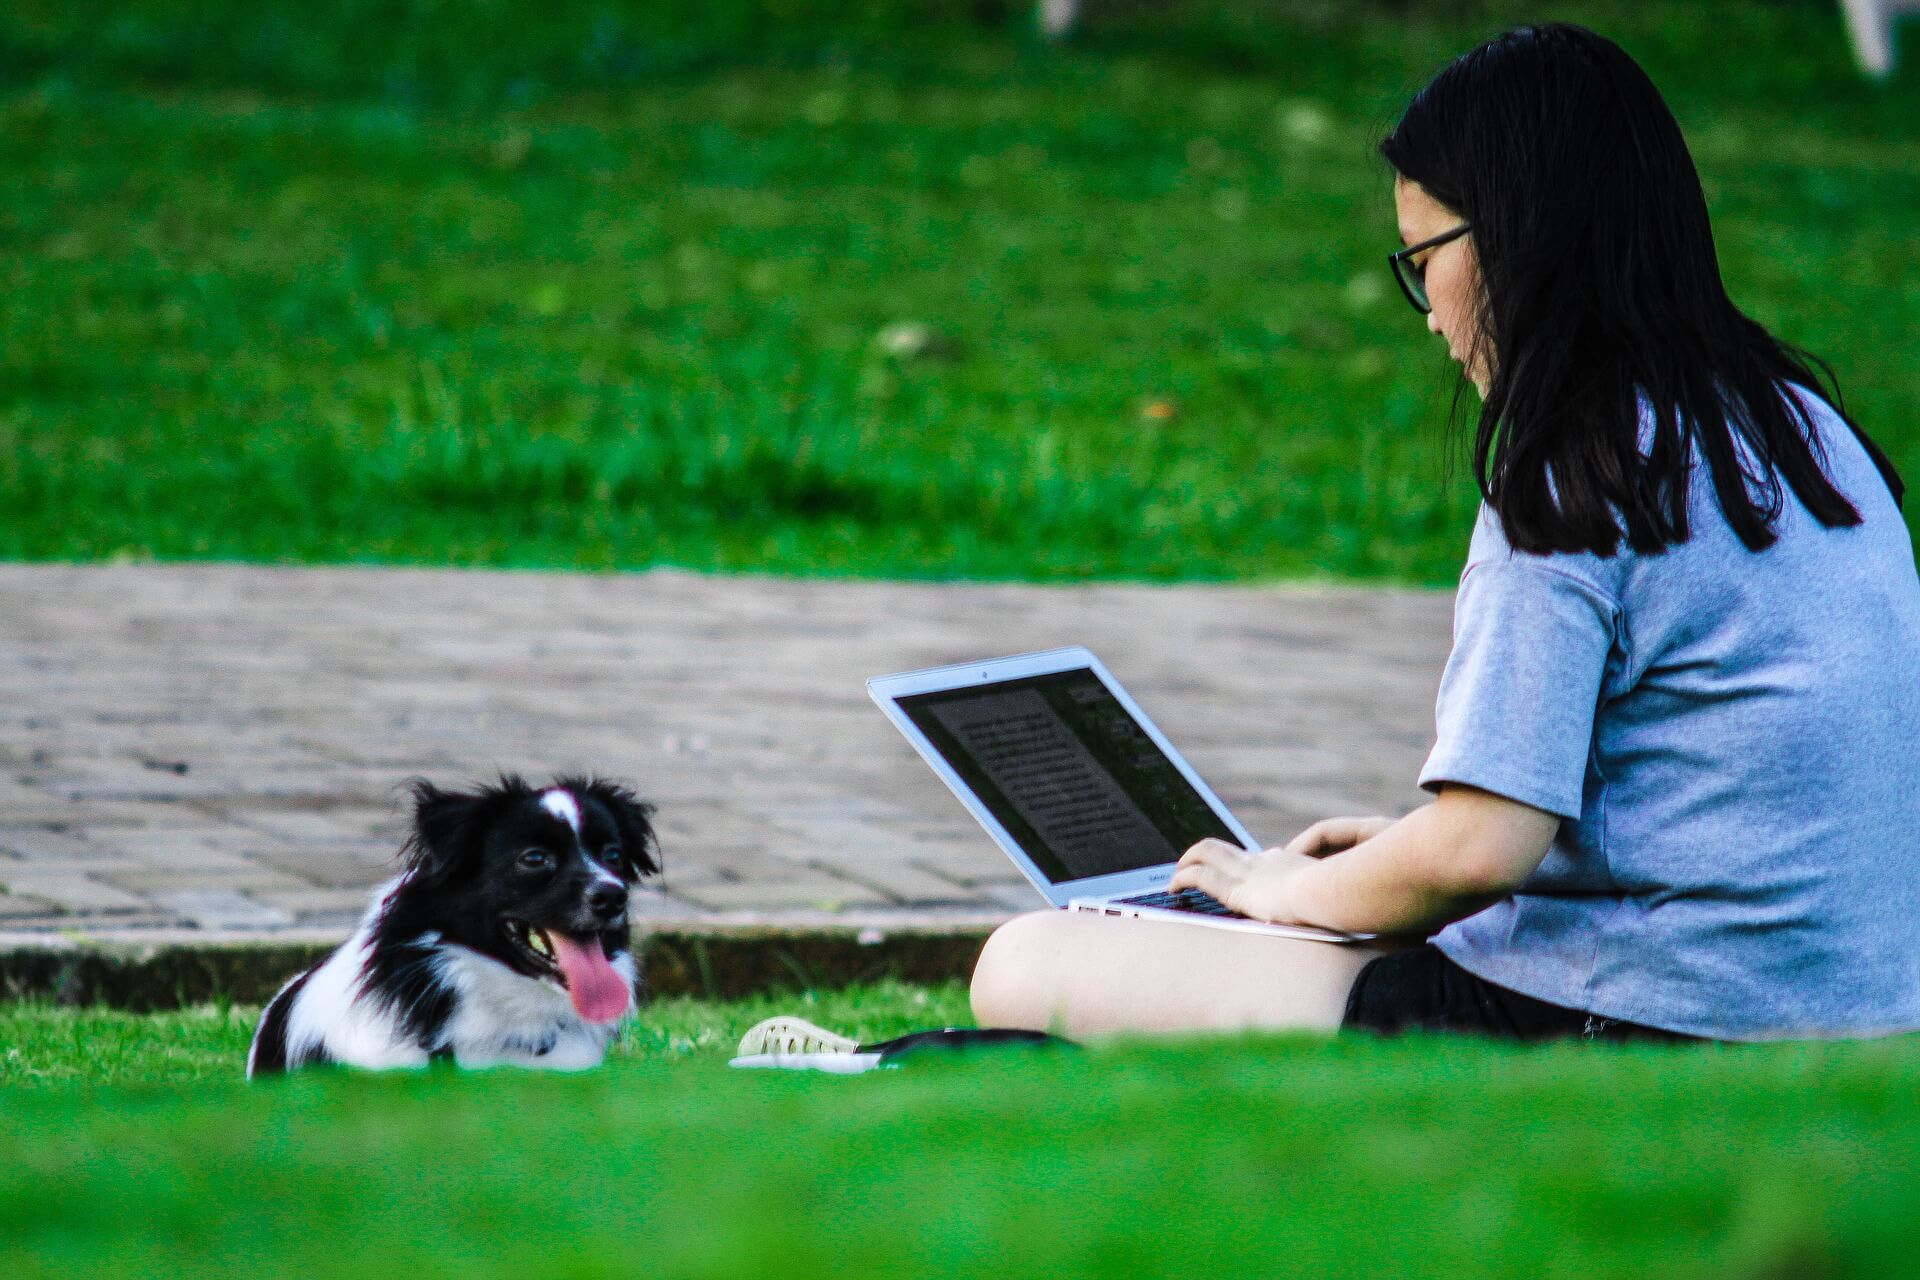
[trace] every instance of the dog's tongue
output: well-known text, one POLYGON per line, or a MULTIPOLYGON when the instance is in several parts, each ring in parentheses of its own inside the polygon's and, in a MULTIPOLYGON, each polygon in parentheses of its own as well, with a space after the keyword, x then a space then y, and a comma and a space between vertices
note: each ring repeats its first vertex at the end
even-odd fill
POLYGON ((603 1023, 613 1021, 626 1014, 631 996, 627 985, 609 961, 598 938, 589 938, 584 944, 556 932, 549 932, 548 937, 554 950, 555 959, 565 976, 570 997, 578 1014, 588 1022, 603 1023))

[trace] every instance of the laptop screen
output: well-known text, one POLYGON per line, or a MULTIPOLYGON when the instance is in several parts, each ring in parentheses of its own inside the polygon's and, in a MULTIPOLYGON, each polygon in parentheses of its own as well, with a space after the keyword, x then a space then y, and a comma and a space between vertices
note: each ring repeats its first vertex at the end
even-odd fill
POLYGON ((1082 668, 967 688, 898 697, 897 704, 1054 884, 1169 863, 1200 839, 1215 836, 1237 845, 1236 837, 1091 669, 1082 668))

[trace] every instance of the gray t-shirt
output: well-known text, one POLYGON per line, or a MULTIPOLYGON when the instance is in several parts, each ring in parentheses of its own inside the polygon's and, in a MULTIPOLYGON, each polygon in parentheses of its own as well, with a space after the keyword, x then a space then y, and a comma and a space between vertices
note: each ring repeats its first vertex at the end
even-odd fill
POLYGON ((1690 493, 1691 540, 1657 555, 1523 554, 1509 548, 1495 515, 1483 506, 1457 594, 1453 648, 1438 692, 1436 745, 1419 778, 1423 786, 1462 782, 1563 817, 1546 860, 1514 895, 1441 931, 1435 944, 1463 968, 1491 982, 1558 1005, 1684 1033, 1730 1039, 1881 1034, 1920 1028, 1920 589, 1911 537, 1886 485, 1852 431, 1822 402, 1808 395, 1833 481, 1864 517, 1860 526, 1823 528, 1787 488, 1774 546, 1752 554, 1723 519, 1704 462, 1695 465, 1690 493))

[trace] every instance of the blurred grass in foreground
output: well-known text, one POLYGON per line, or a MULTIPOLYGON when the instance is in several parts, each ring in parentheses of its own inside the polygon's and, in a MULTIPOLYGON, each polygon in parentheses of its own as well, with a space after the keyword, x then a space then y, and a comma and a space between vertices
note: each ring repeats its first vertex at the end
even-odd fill
POLYGON ((1782 336, 1832 360, 1855 411, 1908 473, 1920 473, 1920 392, 1910 337, 1920 326, 1920 76, 1875 87, 1850 69, 1837 13, 1814 0, 1554 3, 1123 5, 1067 51, 1036 44, 1024 3, 692 3, 207 0, 76 6, 17 0, 0 22, 0 557, 228 558, 1055 578, 1325 575, 1448 583, 1476 500, 1467 476, 1446 473, 1441 427, 1451 384, 1443 350, 1397 295, 1381 259, 1395 243, 1388 177, 1371 146, 1428 73, 1479 38, 1520 17, 1574 16, 1623 41, 1669 94, 1701 162, 1734 297, 1782 336))
POLYGON ((1047 1274, 1056 1276, 1413 1275, 1432 1277, 1880 1277, 1909 1271, 1920 1059, 1913 1041, 1639 1050, 1577 1045, 1523 1048, 1465 1041, 1251 1037, 930 1063, 854 1078, 725 1069, 727 1041, 763 1013, 788 1010, 875 1035, 965 1017, 960 988, 886 988, 741 1006, 655 1006, 641 1014, 642 1031, 603 1069, 572 1078, 533 1073, 311 1074, 250 1087, 236 1077, 249 1016, 205 1010, 140 1018, 46 1009, 0 1011, 0 1033, 27 1057, 76 1069, 65 1084, 0 1088, 0 1249, 9 1275, 630 1276, 1047 1274))

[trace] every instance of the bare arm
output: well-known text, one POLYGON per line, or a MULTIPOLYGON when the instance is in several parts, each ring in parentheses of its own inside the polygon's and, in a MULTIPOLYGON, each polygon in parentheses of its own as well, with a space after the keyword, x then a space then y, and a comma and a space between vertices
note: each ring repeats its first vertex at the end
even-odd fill
POLYGON ((1513 891, 1540 865, 1560 824, 1560 817, 1472 787, 1447 785, 1436 800, 1328 858, 1297 851, 1321 823, 1286 848, 1255 855, 1219 840, 1203 841, 1187 851, 1170 886, 1200 888, 1241 913, 1259 919, 1367 933, 1410 933, 1427 931, 1482 909, 1513 891))

